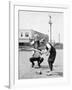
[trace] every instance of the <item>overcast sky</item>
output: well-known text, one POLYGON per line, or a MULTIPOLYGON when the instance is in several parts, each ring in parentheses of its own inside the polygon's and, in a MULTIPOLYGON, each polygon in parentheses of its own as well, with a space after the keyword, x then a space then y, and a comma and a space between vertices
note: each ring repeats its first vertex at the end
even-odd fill
POLYGON ((47 34, 49 34, 50 27, 49 26, 49 15, 53 16, 52 17, 52 24, 53 22, 52 27, 52 39, 56 41, 56 42, 59 41, 59 32, 60 34, 60 41, 63 42, 63 37, 64 33, 63 35, 64 27, 64 20, 63 13, 58 13, 44 12, 38 12, 24 11, 19 11, 19 30, 26 29, 31 29, 47 34))

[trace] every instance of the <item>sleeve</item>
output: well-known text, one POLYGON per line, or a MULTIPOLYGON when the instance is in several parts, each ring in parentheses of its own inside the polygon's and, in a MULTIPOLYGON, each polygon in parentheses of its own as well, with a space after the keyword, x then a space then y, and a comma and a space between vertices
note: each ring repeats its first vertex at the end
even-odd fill
POLYGON ((47 42, 46 46, 50 49, 51 47, 47 42))
POLYGON ((35 44, 34 43, 34 41, 30 42, 31 45, 35 44))

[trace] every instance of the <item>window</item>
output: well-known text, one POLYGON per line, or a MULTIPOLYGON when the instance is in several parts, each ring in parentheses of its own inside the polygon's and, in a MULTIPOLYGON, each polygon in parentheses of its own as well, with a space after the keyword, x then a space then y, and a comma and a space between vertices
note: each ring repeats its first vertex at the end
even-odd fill
POLYGON ((25 37, 29 37, 29 33, 27 31, 25 34, 25 37))

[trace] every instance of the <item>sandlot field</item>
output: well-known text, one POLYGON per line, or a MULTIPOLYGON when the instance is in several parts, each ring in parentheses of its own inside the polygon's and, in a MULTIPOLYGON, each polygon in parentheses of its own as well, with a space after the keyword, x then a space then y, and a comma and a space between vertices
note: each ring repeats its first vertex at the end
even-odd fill
POLYGON ((44 55, 43 58, 44 56, 44 60, 41 65, 41 68, 38 68, 37 63, 36 61, 35 64, 34 68, 31 67, 31 61, 30 63, 29 58, 32 56, 33 52, 34 51, 19 51, 18 58, 19 56, 18 63, 18 78, 20 79, 24 79, 39 78, 50 78, 48 77, 53 78, 63 77, 63 49, 59 50, 61 49, 56 50, 57 53, 56 58, 54 64, 53 71, 51 72, 49 72, 49 68, 47 60, 48 57, 44 55))

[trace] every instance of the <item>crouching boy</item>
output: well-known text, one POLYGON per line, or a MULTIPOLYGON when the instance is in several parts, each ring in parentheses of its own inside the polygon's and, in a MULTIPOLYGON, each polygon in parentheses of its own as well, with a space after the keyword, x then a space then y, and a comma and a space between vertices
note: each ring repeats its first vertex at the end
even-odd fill
POLYGON ((40 56, 42 55, 42 54, 40 50, 34 50, 34 52, 31 58, 30 59, 31 64, 32 62, 32 67, 34 67, 35 63, 33 62, 37 61, 39 69, 41 66, 40 64, 43 62, 44 58, 40 56))

